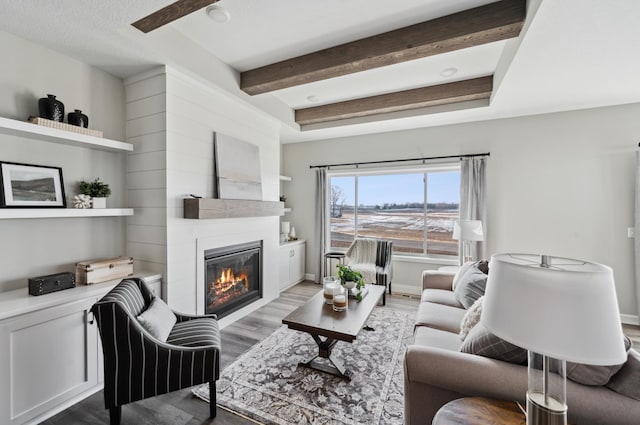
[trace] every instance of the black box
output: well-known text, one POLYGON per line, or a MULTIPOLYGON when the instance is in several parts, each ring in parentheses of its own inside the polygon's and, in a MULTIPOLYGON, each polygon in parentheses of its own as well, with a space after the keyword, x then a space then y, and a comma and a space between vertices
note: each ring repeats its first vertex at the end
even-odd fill
POLYGON ((61 273, 37 277, 28 279, 29 295, 42 295, 66 289, 74 288, 76 286, 75 282, 75 278, 73 274, 65 271, 65 273, 61 273))

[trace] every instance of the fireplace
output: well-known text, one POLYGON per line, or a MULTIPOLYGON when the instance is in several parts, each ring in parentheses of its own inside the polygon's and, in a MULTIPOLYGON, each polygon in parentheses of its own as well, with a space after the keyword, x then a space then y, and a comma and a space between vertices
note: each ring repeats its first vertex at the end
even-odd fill
POLYGON ((217 314, 219 319, 257 300, 262 298, 262 241, 256 241, 247 243, 206 250, 204 254, 205 272, 205 314, 217 314))

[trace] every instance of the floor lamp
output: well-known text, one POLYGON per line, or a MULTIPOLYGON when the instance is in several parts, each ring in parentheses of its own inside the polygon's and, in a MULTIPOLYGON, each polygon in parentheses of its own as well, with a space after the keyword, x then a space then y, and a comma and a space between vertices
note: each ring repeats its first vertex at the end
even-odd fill
POLYGON ((452 239, 462 241, 462 264, 473 260, 472 246, 472 242, 482 241, 484 240, 482 223, 480 220, 455 220, 452 239))
POLYGON ((491 257, 490 269, 483 306, 481 321, 486 328, 500 338, 529 350, 528 366, 527 425, 565 425, 567 420, 566 389, 566 361, 596 365, 612 365, 624 363, 627 357, 625 350, 612 269, 601 264, 565 258, 530 254, 498 254, 491 257))

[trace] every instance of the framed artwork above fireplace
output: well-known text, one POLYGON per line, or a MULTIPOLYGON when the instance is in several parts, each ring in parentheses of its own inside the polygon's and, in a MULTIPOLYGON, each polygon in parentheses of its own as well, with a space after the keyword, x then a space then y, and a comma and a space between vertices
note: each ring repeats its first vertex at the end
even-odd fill
POLYGON ((256 200, 262 200, 262 185, 259 147, 253 144, 219 132, 214 132, 214 198, 227 199, 256 200))

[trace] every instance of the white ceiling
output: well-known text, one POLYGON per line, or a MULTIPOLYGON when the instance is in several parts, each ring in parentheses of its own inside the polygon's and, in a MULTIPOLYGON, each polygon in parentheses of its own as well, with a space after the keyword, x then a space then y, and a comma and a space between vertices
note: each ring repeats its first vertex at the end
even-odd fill
MULTIPOLYGON (((302 131, 290 122, 282 125, 282 142, 314 140, 429 126, 627 103, 640 102, 640 26, 636 23, 640 12, 640 0, 620 0, 605 2, 598 0, 529 0, 527 23, 519 39, 491 44, 256 96, 255 103, 235 87, 238 97, 255 105, 283 104, 290 108, 305 107, 427 85, 437 84, 496 73, 493 95, 489 106, 464 109, 449 107, 310 126, 302 131), (458 70, 453 76, 445 77, 440 72, 453 66, 458 70)), ((231 13, 231 22, 216 25, 201 10, 154 32, 163 35, 164 48, 149 49, 144 41, 153 37, 134 33, 129 24, 175 0, 55 0, 0 0, 0 29, 43 45, 124 78, 169 61, 171 52, 189 42, 214 56, 236 71, 242 71, 488 3, 490 0, 325 0, 222 0, 218 3, 231 13)))

